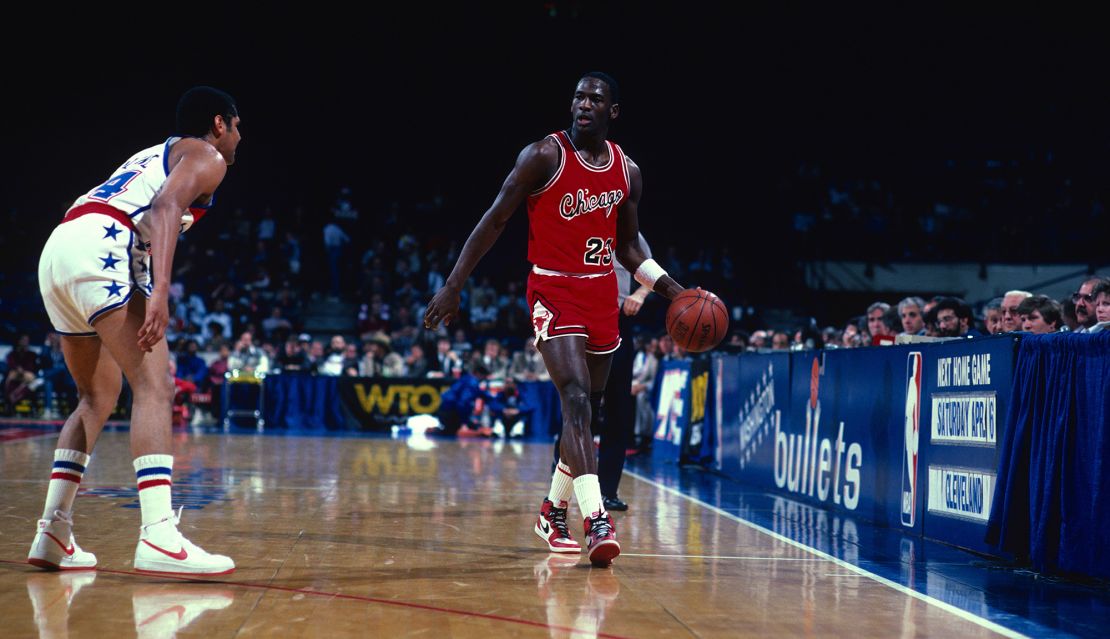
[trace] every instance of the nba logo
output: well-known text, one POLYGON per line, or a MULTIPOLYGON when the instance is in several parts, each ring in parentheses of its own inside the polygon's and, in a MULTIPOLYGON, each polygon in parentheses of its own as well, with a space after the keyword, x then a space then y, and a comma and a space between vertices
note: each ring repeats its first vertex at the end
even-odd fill
POLYGON ((908 354, 904 429, 904 452, 902 476, 902 494, 901 523, 907 527, 913 527, 915 520, 916 504, 918 455, 920 426, 919 421, 923 363, 922 352, 912 352, 908 354))

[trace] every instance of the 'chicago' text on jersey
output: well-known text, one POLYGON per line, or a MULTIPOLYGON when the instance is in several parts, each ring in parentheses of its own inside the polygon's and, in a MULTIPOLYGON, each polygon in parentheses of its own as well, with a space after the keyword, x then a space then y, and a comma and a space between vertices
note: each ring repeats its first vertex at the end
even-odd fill
POLYGON ((607 219, 625 196, 622 190, 616 189, 605 192, 599 195, 591 195, 588 189, 578 189, 577 194, 567 193, 562 197, 560 204, 560 215, 565 219, 570 220, 577 216, 587 214, 601 208, 605 208, 605 215, 607 219))

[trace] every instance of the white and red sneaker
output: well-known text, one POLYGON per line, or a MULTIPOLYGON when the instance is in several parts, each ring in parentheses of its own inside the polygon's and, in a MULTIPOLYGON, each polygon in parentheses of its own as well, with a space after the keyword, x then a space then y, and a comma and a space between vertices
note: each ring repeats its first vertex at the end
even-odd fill
POLYGON ((190 576, 227 574, 234 571, 236 565, 229 557, 208 553, 185 538, 176 527, 180 521, 181 509, 177 513, 154 523, 142 526, 135 554, 134 567, 138 572, 148 573, 186 575, 190 576))
POLYGON ((32 565, 49 570, 88 570, 95 569, 97 562, 95 554, 84 551, 76 544, 72 531, 73 522, 70 514, 56 509, 53 519, 37 520, 38 527, 29 552, 27 562, 32 565))
POLYGON ((534 528, 535 533, 546 542, 551 552, 566 553, 581 553, 581 545, 571 537, 566 523, 567 511, 567 502, 561 501, 560 506, 556 506, 553 502, 545 498, 534 528))
POLYGON ((589 559, 595 567, 608 567, 614 558, 620 554, 620 546, 617 540, 614 525, 609 512, 594 512, 591 517, 584 519, 584 531, 587 538, 589 559))

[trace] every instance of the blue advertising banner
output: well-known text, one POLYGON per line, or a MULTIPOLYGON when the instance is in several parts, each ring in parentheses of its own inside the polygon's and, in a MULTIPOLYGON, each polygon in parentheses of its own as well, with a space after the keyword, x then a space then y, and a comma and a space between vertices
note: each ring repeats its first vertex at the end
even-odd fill
POLYGON ((926 466, 922 481, 926 489, 925 533, 928 537, 981 552, 994 551, 983 540, 991 509, 996 479, 1000 430, 1009 403, 1017 336, 997 336, 924 347, 924 400, 921 407, 923 457, 926 466))
MULTIPOLYGON (((903 494, 903 480, 905 451, 912 443, 906 441, 907 358, 911 349, 907 347, 883 347, 794 354, 792 366, 791 395, 792 410, 775 437, 775 485, 801 498, 854 513, 868 519, 893 526, 902 526, 903 494)), ((910 527, 920 531, 920 523, 914 518, 910 527)))
POLYGON ((652 452, 652 460, 674 462, 679 461, 683 443, 683 433, 687 428, 690 412, 690 368, 691 364, 689 360, 669 360, 662 363, 657 382, 659 392, 654 425, 652 452))
POLYGON ((783 418, 789 414, 791 357, 788 353, 744 354, 736 356, 722 356, 714 360, 713 414, 716 422, 717 445, 715 450, 717 468, 728 476, 750 483, 770 488, 774 488, 774 439, 783 418))

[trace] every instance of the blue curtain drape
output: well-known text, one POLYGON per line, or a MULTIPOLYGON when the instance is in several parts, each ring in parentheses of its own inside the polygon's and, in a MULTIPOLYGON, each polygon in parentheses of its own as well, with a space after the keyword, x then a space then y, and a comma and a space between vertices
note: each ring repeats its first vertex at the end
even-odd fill
POLYGON ((1000 448, 998 476, 986 540, 1006 552, 1029 559, 1035 569, 1045 572, 1079 573, 1100 577, 1110 577, 1110 443, 1110 332, 1090 334, 1023 335, 1015 368, 1011 402, 1000 448))

